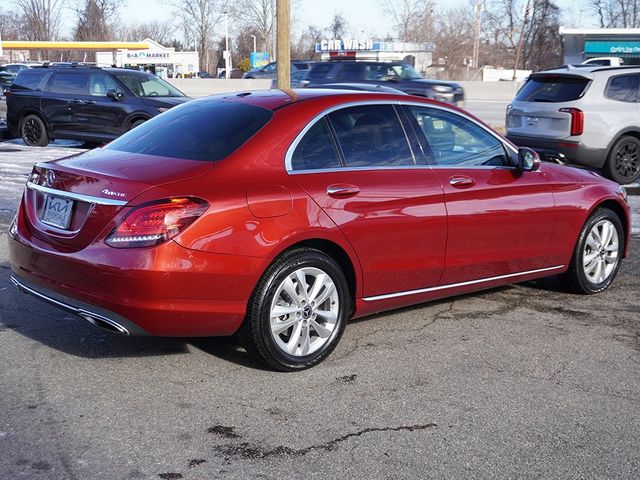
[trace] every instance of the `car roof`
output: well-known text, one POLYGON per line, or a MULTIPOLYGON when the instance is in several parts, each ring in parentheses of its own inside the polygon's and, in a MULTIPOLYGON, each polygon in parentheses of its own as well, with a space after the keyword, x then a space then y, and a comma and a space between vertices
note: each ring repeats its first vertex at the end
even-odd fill
POLYGON ((534 76, 541 76, 557 74, 561 74, 577 76, 581 76, 587 78, 594 78, 596 73, 604 72, 627 71, 640 70, 640 65, 605 66, 589 64, 579 64, 577 65, 564 65, 540 71, 531 75, 534 76))
POLYGON ((376 102, 387 101, 391 103, 411 100, 417 102, 428 104, 442 105, 453 110, 458 110, 456 107, 426 98, 409 96, 404 93, 390 93, 384 92, 313 88, 303 88, 299 89, 283 90, 276 89, 227 93, 200 98, 192 101, 196 102, 219 101, 229 101, 253 105, 271 110, 276 110, 283 107, 308 101, 323 100, 336 105, 362 101, 372 101, 376 102))

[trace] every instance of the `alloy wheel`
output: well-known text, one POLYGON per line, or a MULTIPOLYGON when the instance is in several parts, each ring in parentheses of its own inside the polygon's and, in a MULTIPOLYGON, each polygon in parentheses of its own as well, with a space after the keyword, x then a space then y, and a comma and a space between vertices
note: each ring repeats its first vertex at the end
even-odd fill
POLYGON ((329 342, 337 331, 338 318, 340 305, 338 291, 332 278, 325 272, 318 268, 312 267, 296 269, 284 279, 278 287, 272 301, 270 311, 270 328, 272 337, 278 348, 288 355, 299 357, 310 355, 316 352, 329 342))
POLYGON ((603 219, 595 224, 588 233, 585 241, 582 257, 583 270, 586 277, 589 282, 595 285, 604 283, 612 274, 615 270, 619 260, 619 239, 617 230, 614 224, 608 219, 603 219))
POLYGON ((40 126, 38 122, 33 118, 29 118, 24 122, 23 129, 23 138, 28 144, 33 145, 38 143, 41 138, 42 134, 40 126))
POLYGON ((615 160, 615 169, 620 176, 625 179, 631 180, 637 176, 640 171, 640 149, 635 142, 627 141, 620 146, 616 153, 615 160))

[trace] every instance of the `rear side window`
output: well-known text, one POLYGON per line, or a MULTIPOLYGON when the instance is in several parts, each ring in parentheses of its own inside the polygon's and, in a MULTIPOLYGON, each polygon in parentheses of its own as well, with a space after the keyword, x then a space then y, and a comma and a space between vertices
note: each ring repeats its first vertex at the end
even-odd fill
POLYGON ((309 78, 313 80, 318 79, 323 79, 328 76, 329 72, 330 72, 334 65, 330 63, 318 63, 314 65, 309 74, 309 78))
POLYGON ((340 161, 334 146, 325 118, 323 119, 315 123, 298 144, 292 156, 291 166, 293 170, 311 170, 333 168, 341 167, 340 161))
POLYGON ((355 63, 350 64, 345 62, 340 70, 336 76, 336 81, 353 81, 362 79, 364 76, 364 65, 355 63))
POLYGON ((272 111, 263 108, 232 102, 196 101, 186 103, 152 119, 146 122, 110 143, 104 148, 123 152, 204 161, 215 161, 223 159, 235 151, 263 127, 272 118, 272 111))
POLYGON ((17 76, 13 84, 12 89, 21 90, 36 90, 40 88, 40 83, 48 71, 37 69, 39 70, 22 70, 17 76))
POLYGON ((632 75, 625 75, 613 77, 609 82, 605 95, 608 98, 624 102, 637 102, 638 74, 632 75))
POLYGON ((574 101, 581 97, 589 83, 588 79, 579 77, 559 76, 550 76, 534 77, 528 80, 524 87, 517 94, 515 100, 519 101, 536 102, 549 102, 556 103, 574 101))
POLYGON ((413 157, 406 136, 394 107, 390 105, 368 105, 346 108, 330 113, 328 117, 337 135, 338 141, 344 155, 346 167, 361 167, 378 166, 389 167, 414 165, 413 157))
POLYGON ((55 73, 50 85, 50 91, 54 93, 71 94, 78 94, 82 95, 87 93, 87 85, 88 75, 81 73, 55 73))

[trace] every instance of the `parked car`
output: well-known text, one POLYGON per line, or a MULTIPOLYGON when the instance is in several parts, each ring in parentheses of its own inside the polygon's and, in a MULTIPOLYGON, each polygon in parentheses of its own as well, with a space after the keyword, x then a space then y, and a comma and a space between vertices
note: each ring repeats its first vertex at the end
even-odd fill
MULTIPOLYGON (((271 62, 271 63, 244 73, 243 78, 248 79, 277 79, 277 66, 276 62, 271 62)), ((292 60, 290 69, 292 75, 298 71, 302 71, 309 70, 311 65, 316 63, 312 61, 292 60)))
POLYGON ((533 148, 547 159, 601 169, 604 175, 621 184, 633 183, 640 175, 640 112, 638 108, 638 85, 640 77, 640 67, 609 67, 580 65, 580 68, 568 66, 536 73, 530 76, 507 109, 506 120, 507 137, 516 144, 533 148))
POLYGON ((65 65, 57 66, 36 67, 20 71, 7 95, 7 116, 9 128, 30 146, 45 146, 52 140, 58 138, 100 143, 109 141, 163 112, 190 99, 170 84, 154 75, 136 70, 65 65))
POLYGON ((328 62, 319 62, 313 65, 308 76, 309 86, 316 86, 335 83, 356 83, 388 86, 411 95, 420 96, 460 106, 464 104, 464 90, 458 83, 425 79, 410 65, 402 62, 338 61, 330 61, 328 62))
POLYGON ((22 290, 80 315, 92 323, 118 333, 185 337, 239 334, 246 347, 274 369, 297 370, 318 364, 335 348, 349 319, 434 299, 562 273, 566 285, 582 293, 599 293, 610 286, 627 251, 630 224, 624 188, 589 171, 541 162, 533 150, 519 149, 484 124, 459 109, 416 97, 383 93, 299 89, 293 97, 282 91, 252 92, 202 98, 183 104, 127 133, 104 147, 74 157, 35 164, 8 236, 13 282, 22 290))
POLYGON ((617 57, 598 57, 592 58, 581 63, 584 64, 591 65, 608 66, 620 66, 624 64, 624 59, 617 57))
POLYGON ((9 89, 15 80, 16 76, 14 73, 4 66, 0 66, 0 94, 1 94, 9 89))
POLYGON ((407 95, 405 93, 397 89, 388 86, 380 85, 369 84, 353 83, 336 83, 332 84, 325 84, 306 87, 308 88, 325 89, 350 90, 354 90, 376 92, 391 93, 407 95))

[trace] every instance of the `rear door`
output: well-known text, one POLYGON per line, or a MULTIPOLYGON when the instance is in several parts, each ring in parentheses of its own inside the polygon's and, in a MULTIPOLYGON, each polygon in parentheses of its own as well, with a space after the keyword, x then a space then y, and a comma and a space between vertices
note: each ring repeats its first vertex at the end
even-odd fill
POLYGON ((416 160, 400 120, 395 106, 382 104, 370 105, 365 104, 344 108, 330 113, 309 127, 297 143, 288 159, 288 168, 293 178, 329 216, 341 230, 356 251, 363 269, 364 283, 364 297, 413 290, 437 285, 443 271, 447 228, 443 192, 438 180, 426 164, 416 160))
POLYGON ((87 93, 88 83, 88 76, 85 71, 58 71, 53 74, 49 82, 47 94, 42 97, 41 104, 41 109, 49 124, 52 136, 55 138, 57 134, 70 131, 77 132, 79 128, 75 115, 79 106, 82 104, 87 93))
POLYGON ((541 269, 551 266, 550 246, 555 224, 555 206, 550 183, 543 170, 532 172, 517 172, 512 165, 511 154, 497 137, 470 119, 445 109, 418 105, 405 108, 428 154, 433 172, 444 190, 448 219, 448 234, 446 254, 446 267, 440 284, 444 285, 541 269))

